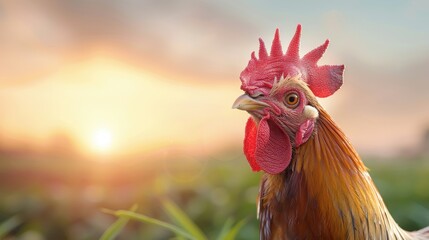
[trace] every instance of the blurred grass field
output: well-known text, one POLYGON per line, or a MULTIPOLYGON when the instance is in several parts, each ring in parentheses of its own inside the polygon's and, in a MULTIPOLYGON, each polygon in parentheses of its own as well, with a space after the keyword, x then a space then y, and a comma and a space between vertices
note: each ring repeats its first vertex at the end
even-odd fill
MULTIPOLYGON (((202 159, 168 158, 151 161, 141 159, 122 161, 100 162, 75 159, 54 159, 48 158, 28 159, 24 157, 0 156, 0 225, 13 217, 17 224, 5 235, 5 239, 98 239, 116 218, 100 210, 104 208, 116 210, 127 209, 134 204, 140 205, 138 212, 162 220, 169 220, 161 205, 161 199, 168 198, 182 208, 210 239, 214 239, 227 219, 232 219, 236 222, 242 219, 248 220, 238 235, 237 239, 258 239, 258 226, 255 202, 261 173, 252 173, 240 150, 235 150, 202 159)), ((408 230, 416 230, 429 224, 429 156, 412 159, 382 159, 365 158, 371 174, 393 216, 402 227, 408 230)), ((116 239, 169 239, 173 234, 156 226, 130 221, 116 239)))

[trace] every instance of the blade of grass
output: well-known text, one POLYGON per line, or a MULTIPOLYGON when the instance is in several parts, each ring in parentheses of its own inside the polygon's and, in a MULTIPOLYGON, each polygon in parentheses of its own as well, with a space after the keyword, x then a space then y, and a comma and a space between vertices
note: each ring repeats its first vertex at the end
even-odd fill
POLYGON ((100 240, 112 240, 116 238, 128 222, 129 220, 129 218, 125 217, 120 217, 112 224, 110 226, 103 234, 100 238, 100 240))
POLYGON ((17 215, 14 216, 1 223, 0 224, 0 239, 3 239, 4 235, 5 236, 11 231, 23 222, 22 221, 17 215))
MULTIPOLYGON (((112 240, 116 238, 125 226, 128 223, 129 219, 128 217, 119 217, 114 223, 110 225, 110 226, 103 234, 100 238, 100 240, 112 240)), ((138 206, 139 205, 133 205, 130 209, 130 211, 134 212, 137 210, 138 206)), ((106 213, 112 213, 111 210, 105 210, 106 213)))
POLYGON ((198 238, 193 236, 189 233, 182 229, 176 226, 147 216, 133 212, 129 211, 121 210, 115 212, 115 215, 119 217, 126 217, 142 222, 149 223, 163 227, 173 232, 179 236, 181 236, 187 239, 195 240, 199 240, 198 238))
POLYGON ((236 236, 240 230, 244 225, 247 221, 247 219, 244 219, 235 224, 225 237, 221 240, 232 240, 236 239, 236 236))
POLYGON ((176 205, 171 201, 167 200, 163 200, 163 205, 165 210, 170 217, 175 221, 183 228, 192 235, 198 240, 207 240, 207 238, 198 226, 176 205))
POLYGON ((233 224, 233 220, 230 218, 228 218, 222 228, 218 236, 217 240, 221 240, 224 239, 228 232, 231 228, 233 224))

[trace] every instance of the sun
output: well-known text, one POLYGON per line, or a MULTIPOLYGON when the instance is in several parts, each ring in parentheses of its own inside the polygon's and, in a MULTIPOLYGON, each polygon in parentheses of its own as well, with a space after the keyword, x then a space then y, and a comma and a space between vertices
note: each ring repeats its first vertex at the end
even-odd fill
POLYGON ((101 128, 94 131, 94 132, 92 136, 92 146, 94 150, 100 153, 104 153, 108 152, 111 148, 112 144, 112 136, 111 131, 105 128, 101 128))

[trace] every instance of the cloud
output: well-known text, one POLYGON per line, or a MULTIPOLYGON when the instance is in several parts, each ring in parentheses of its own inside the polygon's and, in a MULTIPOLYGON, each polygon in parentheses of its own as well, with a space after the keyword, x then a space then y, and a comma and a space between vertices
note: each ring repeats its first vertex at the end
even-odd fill
MULTIPOLYGON (((369 11, 363 11, 363 5, 357 9, 348 5, 339 5, 308 9, 308 4, 297 3, 272 6, 264 3, 250 3, 246 12, 240 2, 204 0, 200 1, 134 0, 98 0, 82 1, 16 0, 0 2, 0 86, 22 84, 30 85, 62 70, 99 58, 114 59, 141 71, 161 76, 159 81, 170 81, 179 85, 186 81, 212 82, 229 81, 239 87, 238 75, 249 59, 250 52, 257 49, 257 37, 263 35, 268 45, 275 27, 280 25, 283 44, 287 44, 294 29, 295 22, 305 23, 301 52, 309 51, 329 37, 332 43, 320 64, 346 64, 346 80, 342 89, 334 95, 330 111, 356 144, 371 151, 375 149, 393 149, 401 145, 409 145, 419 137, 420 126, 427 125, 429 119, 427 107, 429 83, 428 78, 427 31, 422 31, 427 15, 421 13, 426 9, 421 0, 410 3, 413 17, 398 15, 404 9, 397 7, 387 11, 377 11, 383 5, 376 5, 369 11), (286 22, 291 25, 286 28, 286 22)), ((81 79, 60 77, 54 81, 84 81, 81 79)), ((11 100, 4 97, 4 102, 11 100)))
POLYGON ((0 49, 2 56, 0 63, 0 83, 22 81, 30 81, 68 62, 77 61, 93 51, 105 48, 112 52, 133 61, 149 71, 162 72, 172 77, 200 79, 223 79, 231 77, 230 72, 238 73, 243 64, 243 48, 254 38, 249 36, 255 28, 250 22, 220 6, 207 1, 139 1, 135 0, 121 1, 49 1, 45 0, 33 1, 18 0, 13 2, 3 3, 0 18, 0 49))
POLYGON ((429 84, 427 77, 429 66, 429 59, 427 55, 409 63, 400 63, 398 59, 398 65, 372 65, 354 57, 346 57, 345 84, 339 92, 341 96, 341 102, 333 112, 340 124, 346 131, 355 144, 365 151, 374 153, 387 152, 398 152, 417 145, 422 137, 422 131, 429 122, 429 112, 427 105, 429 98, 427 91, 429 84))

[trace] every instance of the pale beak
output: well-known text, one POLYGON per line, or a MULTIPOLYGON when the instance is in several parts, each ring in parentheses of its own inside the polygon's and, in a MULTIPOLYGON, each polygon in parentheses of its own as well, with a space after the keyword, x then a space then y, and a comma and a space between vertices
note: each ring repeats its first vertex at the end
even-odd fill
POLYGON ((252 98, 246 94, 243 94, 236 99, 232 106, 233 109, 237 109, 241 110, 250 111, 258 110, 271 106, 266 103, 257 100, 253 98, 252 98))

